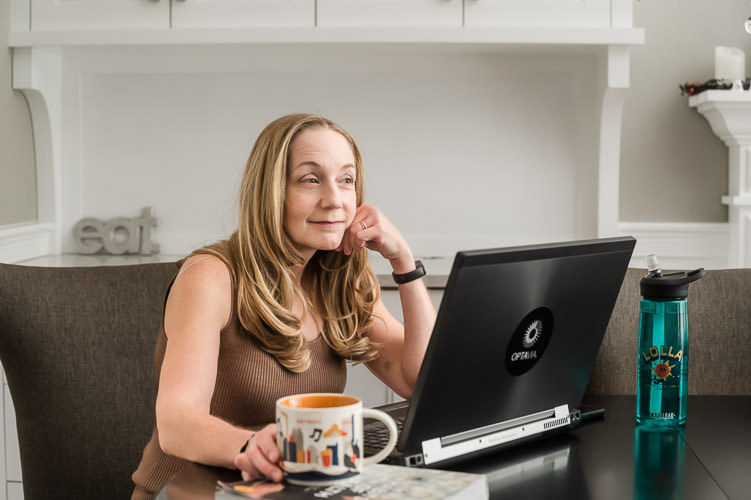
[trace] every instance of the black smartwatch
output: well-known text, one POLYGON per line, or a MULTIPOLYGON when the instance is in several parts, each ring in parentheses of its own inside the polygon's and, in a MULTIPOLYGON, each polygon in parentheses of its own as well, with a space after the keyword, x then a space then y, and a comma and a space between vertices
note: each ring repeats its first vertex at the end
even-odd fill
POLYGON ((416 269, 407 273, 399 274, 392 272, 392 276, 396 284, 400 285, 408 283, 423 277, 427 274, 421 261, 417 260, 415 263, 416 269))

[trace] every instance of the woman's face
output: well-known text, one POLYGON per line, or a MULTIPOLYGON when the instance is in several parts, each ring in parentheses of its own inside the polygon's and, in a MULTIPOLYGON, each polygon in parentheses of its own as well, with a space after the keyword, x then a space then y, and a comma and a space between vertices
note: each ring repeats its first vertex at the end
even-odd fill
POLYGON ((307 260, 318 250, 333 250, 338 247, 347 228, 351 225, 356 210, 355 161, 351 147, 345 137, 333 130, 321 127, 313 127, 299 132, 291 144, 288 165, 284 221, 284 229, 307 260))

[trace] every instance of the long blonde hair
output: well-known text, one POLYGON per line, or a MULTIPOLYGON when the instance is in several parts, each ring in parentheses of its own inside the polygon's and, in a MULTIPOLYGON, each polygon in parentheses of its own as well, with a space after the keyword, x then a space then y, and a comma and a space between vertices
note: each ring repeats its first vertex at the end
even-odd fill
MULTIPOLYGON (((274 120, 259 135, 250 153, 240 186, 238 227, 229 239, 193 253, 215 255, 225 262, 230 270, 235 290, 235 309, 242 327, 256 339, 262 349, 274 356, 284 367, 293 372, 304 372, 310 365, 310 357, 302 331, 302 320, 291 311, 295 298, 306 304, 305 296, 295 283, 291 268, 304 263, 304 259, 283 228, 288 161, 291 143, 300 131, 314 127, 328 128, 341 134, 350 144, 355 161, 355 188, 357 205, 362 204, 364 195, 364 168, 360 151, 353 138, 337 124, 325 118, 310 114, 290 114, 274 120)), ((346 256, 342 252, 318 250, 305 266, 305 278, 310 287, 310 300, 323 321, 322 335, 326 343, 338 354, 355 362, 371 362, 377 355, 377 349, 364 334, 372 319, 373 308, 379 296, 379 288, 373 271, 368 262, 365 248, 346 256)))

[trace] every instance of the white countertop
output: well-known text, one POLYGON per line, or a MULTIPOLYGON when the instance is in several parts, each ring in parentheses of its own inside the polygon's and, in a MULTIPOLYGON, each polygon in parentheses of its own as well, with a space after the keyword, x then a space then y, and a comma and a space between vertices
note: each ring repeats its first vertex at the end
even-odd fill
MULTIPOLYGON (((127 265, 160 262, 173 262, 179 260, 183 255, 162 254, 150 255, 116 255, 102 254, 90 255, 68 254, 59 254, 40 257, 17 262, 21 265, 52 267, 99 266, 106 266, 127 265)), ((428 274, 424 278, 427 288, 444 288, 453 262, 453 257, 431 256, 422 257, 418 255, 417 259, 421 260, 428 274)), ((389 263, 379 255, 371 252, 368 256, 380 283, 383 288, 397 288, 391 276, 391 269, 389 263)))

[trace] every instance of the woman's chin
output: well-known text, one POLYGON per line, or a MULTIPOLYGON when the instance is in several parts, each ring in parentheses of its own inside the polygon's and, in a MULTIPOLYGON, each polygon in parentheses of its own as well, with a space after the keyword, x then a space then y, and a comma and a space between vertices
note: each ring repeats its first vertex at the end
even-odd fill
POLYGON ((343 239, 341 238, 332 237, 334 238, 326 238, 319 241, 316 246, 316 250, 328 251, 332 251, 338 249, 343 239))

